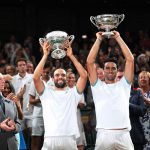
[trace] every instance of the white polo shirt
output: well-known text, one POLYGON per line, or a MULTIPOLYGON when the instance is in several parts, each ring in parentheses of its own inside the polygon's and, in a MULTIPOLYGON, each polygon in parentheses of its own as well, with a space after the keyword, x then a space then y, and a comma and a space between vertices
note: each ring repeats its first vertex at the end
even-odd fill
POLYGON ((14 87, 16 95, 17 93, 18 95, 18 93, 23 86, 26 85, 26 90, 23 96, 23 112, 25 116, 29 116, 32 115, 32 112, 28 111, 29 97, 29 91, 31 83, 33 80, 33 74, 30 74, 26 73, 26 74, 23 78, 18 74, 14 76, 13 75, 13 79, 11 81, 14 87))
POLYGON ((121 77, 123 78, 119 81, 113 84, 106 84, 105 82, 98 80, 94 86, 91 86, 92 94, 93 94, 93 98, 95 105, 96 116, 97 122, 96 128, 110 129, 127 128, 130 130, 131 128, 129 116, 129 101, 131 86, 126 80, 125 77, 121 77))
POLYGON ((66 88, 66 90, 62 91, 58 91, 52 88, 50 88, 47 86, 45 86, 45 89, 43 93, 40 97, 41 102, 42 104, 43 112, 43 116, 45 128, 45 137, 56 136, 70 136, 74 135, 76 138, 79 137, 79 131, 77 121, 77 106, 80 100, 81 100, 82 94, 79 94, 77 91, 76 87, 69 89, 71 88, 66 88))

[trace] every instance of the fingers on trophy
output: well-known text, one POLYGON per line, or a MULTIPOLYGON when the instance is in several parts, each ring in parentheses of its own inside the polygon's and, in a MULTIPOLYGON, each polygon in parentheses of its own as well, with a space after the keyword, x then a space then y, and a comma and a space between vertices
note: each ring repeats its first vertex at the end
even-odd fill
POLYGON ((103 15, 92 16, 91 15, 90 20, 98 29, 99 30, 104 30, 103 36, 107 38, 109 38, 114 35, 114 33, 110 31, 113 29, 117 28, 120 23, 124 20, 125 16, 124 14, 119 15, 117 14, 101 14, 103 15))
POLYGON ((39 42, 41 46, 42 46, 45 40, 46 40, 52 45, 51 56, 52 58, 57 59, 61 59, 65 57, 66 55, 66 43, 68 43, 68 46, 72 43, 74 39, 74 35, 70 35, 70 37, 66 32, 62 31, 54 31, 47 33, 47 34, 45 38, 39 38, 39 42))

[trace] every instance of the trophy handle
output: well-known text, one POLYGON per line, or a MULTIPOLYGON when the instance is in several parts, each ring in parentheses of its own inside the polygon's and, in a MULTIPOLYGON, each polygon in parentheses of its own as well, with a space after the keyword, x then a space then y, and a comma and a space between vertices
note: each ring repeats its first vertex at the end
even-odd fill
POLYGON ((69 43, 72 43, 75 37, 74 35, 71 35, 68 37, 69 43))
POLYGON ((47 39, 44 38, 39 38, 39 42, 41 46, 43 45, 45 40, 47 39))
POLYGON ((96 25, 95 18, 96 17, 92 16, 91 15, 90 20, 98 29, 100 27, 96 25))
POLYGON ((119 20, 118 23, 117 22, 116 27, 124 20, 125 16, 123 13, 122 15, 118 15, 118 21, 120 18, 120 22, 119 20))

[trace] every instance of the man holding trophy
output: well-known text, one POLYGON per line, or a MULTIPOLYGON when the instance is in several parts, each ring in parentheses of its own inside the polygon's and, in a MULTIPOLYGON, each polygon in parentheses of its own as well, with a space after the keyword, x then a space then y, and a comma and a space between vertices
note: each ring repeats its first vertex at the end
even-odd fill
MULTIPOLYGON (((110 26, 115 24, 114 20, 113 15, 104 15, 102 22, 102 27, 107 28, 106 33, 101 31, 96 33, 96 40, 91 49, 89 54, 87 58, 87 68, 89 76, 93 98, 95 104, 96 118, 97 122, 96 126, 97 132, 97 137, 95 146, 95 150, 134 150, 130 135, 130 130, 131 128, 129 116, 129 101, 131 86, 133 80, 134 72, 134 58, 130 50, 121 37, 118 31, 109 31, 108 29, 110 26), (117 72, 117 65, 114 59, 108 59, 104 64, 104 70, 105 80, 103 81, 99 80, 97 76, 96 69, 94 65, 102 40, 107 37, 115 39, 119 45, 126 61, 125 66, 124 75, 121 80, 116 82, 115 80, 117 72)), ((99 25, 101 25, 101 18, 100 20, 99 25)))
MULTIPOLYGON (((40 98, 43 110, 43 115, 44 125, 45 129, 44 142, 42 150, 77 150, 77 146, 76 141, 75 139, 79 137, 79 131, 77 121, 77 108, 78 104, 81 100, 83 91, 86 85, 87 77, 87 73, 86 71, 78 61, 75 57, 72 52, 71 43, 69 40, 65 40, 64 44, 59 47, 59 49, 57 46, 56 52, 51 50, 55 49, 52 44, 49 40, 49 38, 40 43, 43 49, 43 56, 41 60, 37 66, 34 72, 34 76, 33 77, 35 85, 37 91, 40 96, 40 98), (51 88, 45 84, 44 83, 40 78, 41 78, 41 73, 50 53, 53 52, 51 56, 57 56, 54 58, 61 58, 65 56, 66 55, 58 55, 62 53, 58 50, 63 46, 65 51, 66 48, 66 52, 61 54, 66 54, 70 59, 73 63, 77 70, 79 74, 79 77, 76 86, 72 88, 68 88, 66 85, 66 71, 62 68, 56 69, 53 74, 54 86, 51 88)), ((55 44, 57 42, 62 43, 59 41, 64 40, 64 39, 62 35, 57 35, 57 39, 54 35, 50 40, 55 40, 55 44)))

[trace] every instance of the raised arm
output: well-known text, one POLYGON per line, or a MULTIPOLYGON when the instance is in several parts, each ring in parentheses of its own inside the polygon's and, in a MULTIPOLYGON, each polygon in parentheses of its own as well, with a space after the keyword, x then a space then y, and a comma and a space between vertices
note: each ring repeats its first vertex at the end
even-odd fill
POLYGON ((126 79, 127 79, 129 83, 132 83, 133 82, 134 72, 134 58, 130 50, 126 44, 123 40, 120 35, 117 31, 113 31, 114 35, 113 38, 115 38, 121 49, 126 61, 125 68, 125 70, 124 75, 126 79))
POLYGON ((67 55, 73 63, 77 70, 79 74, 79 77, 76 85, 78 92, 82 93, 84 90, 86 85, 87 79, 87 73, 83 66, 82 66, 73 54, 72 51, 72 47, 71 49, 70 43, 68 48, 67 46, 67 55))
POLYGON ((39 63, 35 69, 33 77, 33 82, 34 80, 35 87, 39 95, 41 95, 43 93, 45 85, 44 87, 44 85, 43 81, 41 79, 41 73, 43 72, 43 68, 47 60, 49 53, 50 55, 51 45, 46 41, 41 45, 43 49, 43 56, 39 63))
POLYGON ((96 82, 97 78, 97 74, 95 65, 95 61, 100 47, 100 45, 103 39, 102 34, 102 32, 98 32, 96 33, 96 37, 97 37, 95 42, 91 49, 87 58, 87 67, 89 79, 91 84, 94 84, 96 82))

